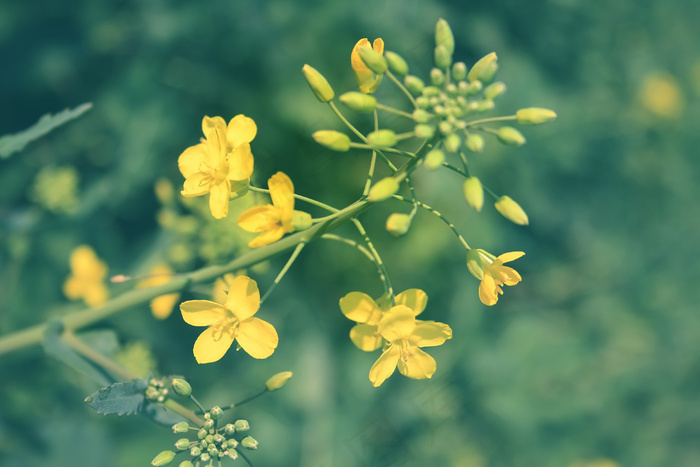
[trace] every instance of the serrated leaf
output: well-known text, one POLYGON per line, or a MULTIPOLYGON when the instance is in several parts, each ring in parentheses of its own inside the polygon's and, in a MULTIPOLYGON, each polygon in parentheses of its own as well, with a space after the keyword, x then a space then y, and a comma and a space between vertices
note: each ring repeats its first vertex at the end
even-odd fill
POLYGON ((0 137, 0 158, 7 158, 15 152, 21 151, 27 144, 45 135, 57 127, 62 125, 78 117, 89 110, 92 106, 92 103, 85 103, 73 109, 66 109, 54 115, 48 114, 43 115, 34 125, 22 131, 12 134, 4 135, 0 137))
POLYGON ((88 405, 99 413, 104 414, 128 415, 140 412, 145 402, 145 391, 148 386, 147 380, 143 379, 130 380, 132 381, 116 383, 103 388, 87 397, 85 401, 88 405))

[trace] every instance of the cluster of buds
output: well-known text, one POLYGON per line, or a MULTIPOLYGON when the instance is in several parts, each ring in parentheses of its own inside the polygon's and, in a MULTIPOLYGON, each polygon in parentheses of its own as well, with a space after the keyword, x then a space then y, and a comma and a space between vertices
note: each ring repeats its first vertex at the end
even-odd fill
POLYGON ((149 383, 145 391, 145 396, 149 401, 154 402, 163 403, 169 395, 170 389, 163 380, 155 378, 151 378, 148 383, 149 383))

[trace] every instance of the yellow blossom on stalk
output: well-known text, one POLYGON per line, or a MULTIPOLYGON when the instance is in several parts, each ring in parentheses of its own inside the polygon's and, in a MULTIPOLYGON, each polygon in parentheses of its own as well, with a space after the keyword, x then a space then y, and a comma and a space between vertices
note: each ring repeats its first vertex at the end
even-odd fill
MULTIPOLYGON (((150 306, 153 316, 158 319, 163 320, 170 316, 174 307, 180 296, 179 292, 159 296, 151 300, 150 306)), ((138 283, 138 287, 149 287, 162 285, 172 280, 174 272, 167 264, 158 264, 149 271, 151 276, 138 283)))
POLYGON ((389 343, 386 349, 372 367, 369 373, 369 378, 375 388, 379 386, 393 374, 398 365, 400 373, 412 379, 420 379, 431 378, 436 370, 436 363, 434 359, 420 348, 440 345, 452 337, 452 330, 448 325, 432 321, 423 321, 415 320, 415 311, 405 305, 396 305, 388 310, 379 321, 379 330, 382 337, 389 343))
POLYGON ((249 143, 255 138, 257 127, 253 120, 241 114, 234 117, 227 126, 222 117, 204 117, 202 124, 203 138, 200 143, 185 150, 178 159, 178 166, 185 179, 182 195, 186 197, 195 197, 210 193, 209 205, 213 216, 218 219, 227 217, 229 199, 243 194, 247 188, 248 182, 253 170, 254 162, 249 143))
POLYGON ((260 295, 256 282, 246 276, 237 276, 232 282, 224 305, 206 300, 194 300, 181 303, 180 308, 185 323, 195 326, 209 326, 195 341, 193 352, 197 362, 201 364, 215 362, 222 358, 235 340, 248 354, 257 359, 263 359, 271 356, 278 344, 278 336, 274 327, 267 322, 253 316, 258 311, 260 304, 260 295))
POLYGON ((294 211, 294 188, 291 179, 284 173, 278 172, 268 180, 268 186, 273 204, 254 207, 249 209, 239 216, 238 223, 243 230, 254 233, 263 232, 247 244, 250 248, 254 248, 273 243, 283 237, 285 233, 289 233, 299 229, 308 228, 311 224, 309 215, 301 211, 294 211))
MULTIPOLYGON (((365 93, 374 93, 379 86, 382 80, 382 75, 378 75, 369 69, 360 56, 359 47, 371 47, 368 38, 363 38, 356 43, 351 54, 351 63, 357 84, 360 90, 365 93)), ((380 37, 374 40, 371 48, 379 54, 383 54, 384 50, 384 42, 380 37)))
POLYGON ((496 258, 495 256, 481 249, 470 250, 467 254, 467 265, 470 271, 477 279, 481 280, 479 291, 479 296, 482 302, 486 305, 491 306, 498 302, 498 294, 504 294, 501 286, 505 285, 512 286, 521 281, 521 277, 517 271, 510 267, 502 265, 507 262, 513 261, 523 256, 525 252, 511 252, 505 253, 496 258))
POLYGON ((91 307, 99 306, 107 301, 109 294, 105 284, 105 279, 107 275, 107 265, 99 259, 92 248, 86 245, 77 246, 71 253, 70 258, 70 264, 71 274, 65 282, 63 286, 64 295, 73 301, 82 298, 87 305, 91 307))

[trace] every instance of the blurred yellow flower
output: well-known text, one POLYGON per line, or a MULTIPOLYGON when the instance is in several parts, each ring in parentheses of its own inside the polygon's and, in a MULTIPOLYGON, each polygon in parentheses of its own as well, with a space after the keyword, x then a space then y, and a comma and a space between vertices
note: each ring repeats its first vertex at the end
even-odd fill
MULTIPOLYGON (((163 320, 170 316, 174 307, 180 297, 180 293, 174 293, 159 296, 151 300, 150 306, 153 316, 158 319, 163 320)), ((151 269, 149 275, 152 276, 139 282, 138 286, 143 288, 161 285, 169 282, 172 278, 174 272, 167 264, 158 264, 151 269)))
POLYGON ((671 75, 665 72, 652 72, 645 77, 640 86, 638 94, 641 104, 649 111, 657 116, 667 118, 675 118, 681 115, 684 102, 680 88, 676 79, 671 75))
POLYGON ((274 326, 253 316, 258 311, 260 304, 260 295, 256 282, 246 276, 237 276, 232 282, 224 305, 206 300, 194 300, 181 303, 180 308, 184 321, 193 326, 209 326, 195 341, 193 352, 197 362, 201 364, 215 362, 222 358, 235 340, 248 354, 257 359, 263 359, 271 356, 278 344, 278 336, 274 326))
POLYGON ((512 286, 521 281, 521 277, 517 271, 510 267, 504 266, 503 263, 513 261, 523 256, 525 252, 511 252, 505 253, 496 258, 495 256, 481 249, 474 249, 467 252, 467 265, 470 271, 477 279, 481 280, 479 291, 479 297, 484 304, 490 306, 498 302, 498 295, 503 293, 501 286, 505 285, 512 286))
POLYGON ((252 174, 254 162, 249 143, 255 138, 257 127, 253 120, 241 114, 233 118, 227 125, 221 117, 204 117, 202 124, 203 138, 199 144, 189 147, 179 156, 178 166, 185 179, 182 195, 186 197, 201 196, 210 193, 209 205, 213 217, 220 219, 227 216, 229 199, 240 195, 247 189, 249 179, 252 174))
POLYGON ((388 341, 389 345, 372 367, 369 373, 369 378, 375 388, 380 386, 387 378, 393 374, 397 366, 401 374, 414 379, 420 379, 431 378, 436 370, 436 363, 434 359, 419 348, 440 345, 452 337, 452 330, 448 325, 432 321, 419 321, 415 319, 415 311, 405 305, 396 305, 388 310, 381 319, 379 323, 379 330, 382 337, 388 341))
MULTIPOLYGON (((382 75, 378 75, 369 69, 360 57, 359 50, 360 47, 371 47, 368 38, 363 38, 356 43, 351 54, 351 64, 356 82, 360 90, 365 93, 373 93, 379 86, 382 79, 382 75)), ((384 50, 384 42, 380 37, 374 40, 371 48, 379 54, 383 54, 384 50)))
POLYGON ((91 307, 99 306, 107 301, 109 294, 104 281, 107 275, 107 265, 99 259, 92 248, 86 245, 82 245, 75 248, 70 255, 70 264, 71 274, 65 282, 63 286, 63 293, 71 300, 83 299, 86 304, 91 307))

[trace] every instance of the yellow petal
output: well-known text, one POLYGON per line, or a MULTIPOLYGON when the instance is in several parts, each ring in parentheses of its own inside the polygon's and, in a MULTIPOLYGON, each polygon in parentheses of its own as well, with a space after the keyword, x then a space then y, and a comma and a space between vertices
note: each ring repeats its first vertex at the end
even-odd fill
POLYGON ((235 149, 242 144, 251 142, 255 138, 257 131, 257 127, 254 120, 242 114, 239 114, 230 121, 227 128, 227 139, 230 146, 235 149))
POLYGON ((386 350, 385 350, 379 358, 374 364, 370 370, 369 374, 369 378, 375 388, 376 387, 380 386, 386 379, 392 375, 395 370, 400 357, 400 347, 397 345, 393 345, 386 350))
POLYGON ((75 300, 81 297, 83 292, 83 285, 82 281, 74 276, 70 276, 64 283, 63 288, 64 295, 71 300, 75 300))
POLYGON ((200 334, 194 345, 193 352, 198 363, 202 364, 214 362, 220 360, 227 352, 234 340, 233 333, 226 329, 222 332, 216 325, 208 328, 200 334))
POLYGON ((432 321, 424 321, 417 324, 409 340, 418 347, 424 347, 437 346, 443 344, 447 339, 451 339, 452 335, 452 330, 448 325, 432 321))
POLYGON ((202 131, 204 136, 208 139, 209 135, 212 131, 221 130, 226 128, 225 120, 224 122, 223 118, 218 116, 212 117, 205 116, 202 121, 202 131))
POLYGON ((436 372, 436 361, 429 355, 418 348, 412 348, 412 353, 407 359, 399 359, 398 366, 400 373, 412 379, 424 379, 429 378, 436 372))
POLYGON ((246 231, 255 233, 274 228, 279 221, 279 209, 271 205, 266 205, 262 206, 257 206, 249 209, 240 215, 237 221, 239 226, 246 231))
POLYGON ((497 275, 499 280, 505 284, 509 286, 515 285, 522 280, 521 276, 517 271, 512 268, 504 266, 502 266, 497 269, 497 275))
POLYGON ((188 148, 178 157, 178 166, 180 171, 185 178, 189 178, 194 174, 200 171, 201 164, 206 161, 208 157, 206 153, 206 144, 201 143, 188 148))
POLYGON ((225 218, 228 214, 228 210, 230 190, 230 182, 226 179, 221 182, 212 184, 210 188, 210 195, 209 204, 211 212, 214 218, 219 219, 225 218))
POLYGON ((490 306, 494 305, 498 300, 497 287, 493 278, 489 275, 484 275, 479 287, 479 295, 480 299, 485 305, 490 306))
POLYGON ((278 344, 279 339, 275 328, 269 323, 258 318, 252 317, 240 323, 237 339, 239 344, 248 354, 257 359, 263 359, 271 356, 278 344))
POLYGON ((186 197, 190 197, 201 196, 210 192, 211 180, 210 176, 201 172, 197 172, 189 176, 185 181, 181 194, 186 197))
POLYGON ((107 301, 108 297, 108 291, 104 284, 100 282, 88 284, 83 293, 83 298, 86 304, 91 307, 96 307, 103 304, 107 301))
POLYGON ((150 307, 153 315, 156 319, 163 320, 170 316, 174 307, 180 296, 180 295, 176 293, 174 294, 168 294, 157 297, 150 302, 150 307))
POLYGON ((282 172, 278 172, 269 179, 268 184, 270 191, 270 195, 274 205, 284 212, 292 212, 294 207, 294 188, 291 180, 287 175, 282 172))
POLYGON ((260 304, 260 295, 259 290, 255 281, 247 276, 242 275, 234 278, 230 286, 225 305, 228 310, 241 321, 243 321, 252 316, 258 311, 260 304))
POLYGON ((498 256, 497 260, 502 264, 508 262, 513 261, 525 255, 525 253, 521 251, 517 251, 513 252, 508 252, 498 256))
POLYGON ((428 296, 425 292, 419 289, 409 289, 396 296, 395 301, 397 305, 405 305, 413 311, 415 316, 419 315, 424 310, 427 305, 428 296))
POLYGON ((358 324, 352 328, 350 332, 350 337, 353 343, 360 349, 364 351, 373 351, 379 349, 382 344, 382 338, 378 331, 378 325, 358 324))
POLYGON ((270 244, 275 242, 284 236, 285 230, 280 226, 276 226, 271 229, 263 233, 248 243, 249 248, 255 248, 270 244))
POLYGON ((360 292, 350 292, 340 300, 340 308, 344 315, 349 319, 359 323, 364 323, 372 325, 378 324, 383 312, 372 298, 365 294, 360 292))
POLYGON ((227 178, 230 180, 240 181, 249 179, 253 172, 254 168, 254 159, 248 143, 244 143, 234 148, 232 153, 228 156, 229 169, 227 178))
POLYGON ((379 324, 379 328, 382 336, 390 342, 395 340, 409 337, 412 333, 416 325, 416 321, 413 311, 409 308, 403 305, 396 305, 387 311, 381 319, 379 324))
POLYGON ((218 322, 226 318, 228 314, 223 306, 214 302, 206 300, 193 300, 180 303, 180 308, 183 319, 186 323, 195 326, 209 326, 218 322))

